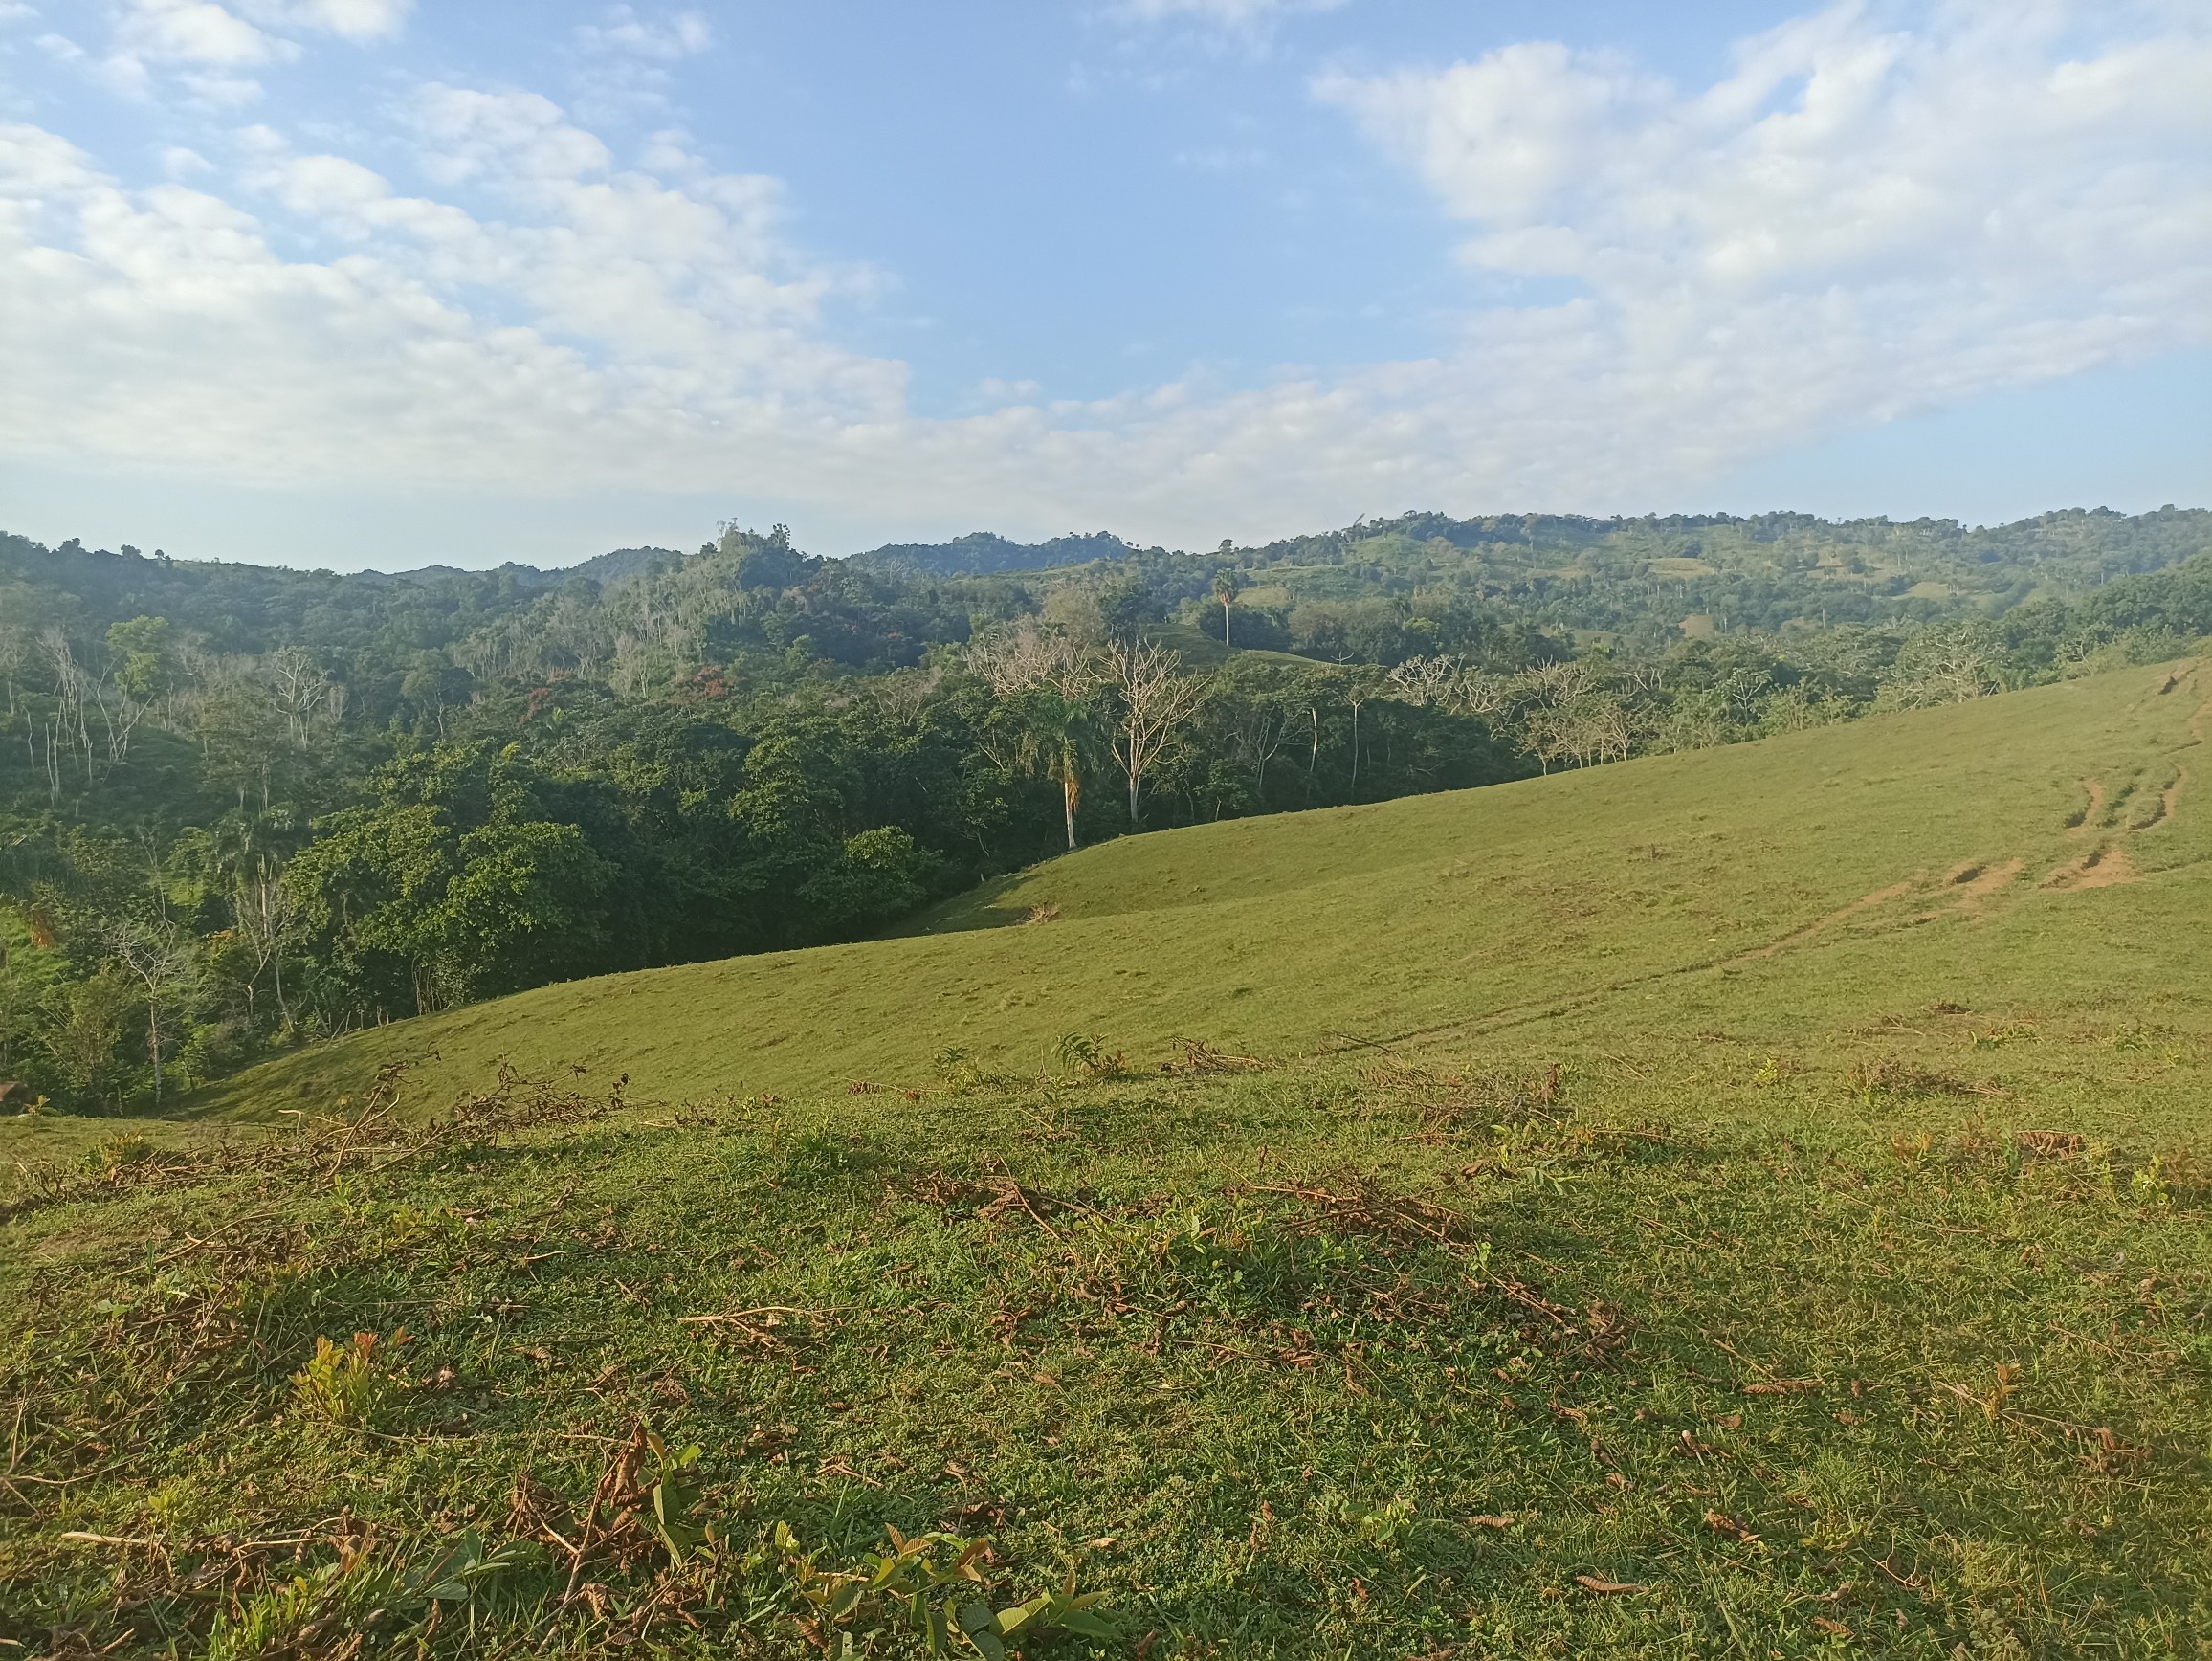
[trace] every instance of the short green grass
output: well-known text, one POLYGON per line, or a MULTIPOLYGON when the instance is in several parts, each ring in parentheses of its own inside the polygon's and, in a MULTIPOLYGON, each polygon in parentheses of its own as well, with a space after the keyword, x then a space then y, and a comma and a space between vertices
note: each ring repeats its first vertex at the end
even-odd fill
POLYGON ((292 1058, 198 1105, 193 1123, 74 1127, 60 1162, 18 1173, 0 1250, 9 1310, 0 1634, 28 1653, 635 1653, 925 1652, 885 1599, 823 1622, 807 1595, 900 1532, 989 1540, 955 1603, 1095 1593, 1117 1634, 1008 1638, 1034 1655, 2161 1655, 2212 1650, 2212 1141, 2204 1122, 2208 810, 2193 792, 2212 675, 2185 666, 1494 790, 1144 838, 1057 861, 878 943, 558 987, 292 1058), (356 1127, 376 1066, 412 1059, 397 1108, 356 1127), (500 1054, 544 1076, 491 1085, 500 1054))

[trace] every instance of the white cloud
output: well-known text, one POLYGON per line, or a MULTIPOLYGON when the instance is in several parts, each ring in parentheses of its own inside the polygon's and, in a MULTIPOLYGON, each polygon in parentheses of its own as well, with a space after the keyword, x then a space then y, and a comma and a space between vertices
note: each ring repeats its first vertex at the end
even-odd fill
POLYGON ((659 19, 642 19, 630 5, 609 7, 601 24, 581 26, 574 32, 579 48, 586 53, 618 52, 668 63, 704 53, 713 45, 713 33, 705 16, 697 11, 679 11, 659 19))
POLYGON ((1216 173, 1233 173, 1249 171, 1266 166, 1270 158, 1266 149, 1257 144, 1200 146, 1177 151, 1172 158, 1176 165, 1198 171, 1216 173))
POLYGON ((872 411, 880 388, 897 384, 895 365, 865 368, 811 333, 828 295, 868 286, 867 275, 815 267, 795 258, 778 236, 780 190, 771 179, 717 174, 664 134, 653 145, 656 159, 677 178, 615 168, 607 147, 542 97, 431 85, 420 93, 409 111, 427 172, 445 183, 465 183, 513 214, 481 219, 449 203, 397 194, 381 175, 343 156, 291 156, 272 133, 246 136, 257 159, 249 182, 347 243, 368 246, 378 269, 441 295, 494 293, 548 335, 580 343, 600 363, 629 374, 673 375, 710 396, 842 397, 864 385, 872 411))
POLYGON ((1547 311, 1478 315, 1470 334, 1487 351, 1551 334, 1564 356, 1550 374, 1566 406, 1590 398, 1595 436, 1668 408, 1690 437, 1663 443, 1668 459, 1754 452, 1834 427, 2212 339, 2212 22, 2190 8, 2043 4, 2021 7, 1935 4, 1915 30, 1882 29, 1864 7, 1843 4, 1743 43, 1733 75, 1705 90, 1680 91, 1620 61, 1543 44, 1518 45, 1449 69, 1320 80, 1316 91, 1421 174, 1449 213, 1473 229, 1461 254, 1474 269, 1573 282, 1586 298, 1547 311), (2084 53, 2075 36, 2094 24, 2120 35, 2084 53))
POLYGON ((114 53, 144 61, 244 68, 264 66, 297 51, 211 0, 131 0, 117 21, 112 37, 114 53))
POLYGON ((417 95, 409 114, 428 166, 439 181, 450 184, 491 172, 512 181, 566 181, 607 171, 612 157, 597 137, 568 123, 557 103, 538 94, 523 92, 488 92, 431 83, 417 95))
POLYGON ((2026 9, 1934 4, 1890 24, 1842 6, 1747 42, 1725 78, 1684 90, 1618 60, 1529 44, 1450 67, 1320 81, 1316 92, 1427 183, 1485 285, 1529 278, 1555 298, 1509 306, 1469 300, 1450 348, 1429 359, 1228 389, 1193 379, 1086 403, 1053 402, 1026 382, 983 387, 989 412, 953 421, 913 415, 901 365, 841 345, 833 302, 872 279, 810 260, 790 243, 775 180, 718 172, 675 131, 625 157, 568 110, 529 91, 426 85, 401 110, 421 183, 248 128, 232 177, 134 191, 62 140, 29 125, 0 129, 0 456, 264 485, 422 486, 547 495, 604 489, 707 494, 928 524, 986 514, 1010 530, 1095 522, 1170 541, 1272 532, 1414 505, 1624 507, 1839 427, 2212 339, 2212 19, 2183 4, 2132 12, 2042 0, 2026 9))
POLYGON ((1319 95, 1352 112, 1373 138, 1415 166, 1451 214, 1479 228, 1464 253, 1477 266, 1579 278, 1626 301, 1680 285, 1732 299, 1896 279, 1947 290, 1963 281, 2017 290, 2022 299, 2089 298, 2149 272, 2169 290, 2202 277, 2201 265, 2177 269, 2154 248, 2212 202, 2212 37, 2203 29, 2123 45, 2085 62, 2061 55, 2065 8, 2045 6, 2039 29, 2017 11, 1946 7, 1924 34, 1880 33, 1851 6, 1788 25, 1743 47, 1736 75, 1698 94, 1684 94, 1621 65, 1546 45, 1520 46, 1446 71, 1320 82, 1319 95))
POLYGON ((299 60, 303 48, 285 32, 321 31, 357 42, 390 36, 401 30, 413 0, 110 0, 108 43, 97 59, 64 37, 51 36, 41 42, 69 60, 89 58, 100 79, 113 90, 137 100, 153 97, 157 71, 171 74, 202 104, 227 108, 254 100, 263 90, 254 72, 299 60))
POLYGON ((695 10, 646 17, 627 4, 608 8, 598 23, 580 25, 573 33, 573 55, 577 64, 578 112, 587 120, 622 121, 639 111, 670 109, 675 67, 712 49, 716 40, 707 17, 695 10))
POLYGON ((127 190, 75 146, 27 124, 0 127, 0 453, 15 459, 80 460, 262 484, 398 479, 536 487, 629 476, 663 483, 742 468, 728 446, 748 431, 770 448, 900 417, 903 368, 846 352, 823 339, 817 321, 825 297, 864 279, 800 262, 776 237, 773 183, 714 173, 693 156, 682 186, 612 166, 607 148, 535 96, 432 86, 409 109, 418 140, 474 190, 515 210, 511 219, 478 217, 452 204, 400 193, 380 174, 342 155, 295 155, 267 128, 240 134, 246 189, 343 250, 320 262, 281 258, 267 223, 227 199, 176 185, 127 190), (76 407, 60 427, 38 432, 38 401, 62 394, 76 407))
POLYGON ((355 42, 389 38, 400 34, 413 8, 413 0, 236 0, 240 10, 268 27, 321 30, 355 42))

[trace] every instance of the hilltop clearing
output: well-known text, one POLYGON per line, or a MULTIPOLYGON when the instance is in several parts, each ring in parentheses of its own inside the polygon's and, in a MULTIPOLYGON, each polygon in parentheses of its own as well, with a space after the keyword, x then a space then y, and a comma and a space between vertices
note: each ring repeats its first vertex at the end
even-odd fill
POLYGON ((33 1653, 1332 1656, 2204 1654, 2212 1646, 2212 1139, 2203 1112, 2212 1043, 2212 816, 2203 790, 2212 668, 2193 661, 1485 789, 1149 834, 1055 860, 921 916, 900 938, 553 986, 290 1054, 191 1099, 187 1119, 9 1121, 22 1166, 0 1219, 11 1431, 0 1495, 0 1635, 33 1653))

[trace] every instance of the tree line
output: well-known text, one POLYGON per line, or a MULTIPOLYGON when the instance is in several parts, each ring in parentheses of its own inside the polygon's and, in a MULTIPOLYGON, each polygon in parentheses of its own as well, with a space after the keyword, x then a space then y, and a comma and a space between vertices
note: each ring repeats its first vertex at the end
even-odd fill
POLYGON ((81 583, 47 549, 0 568, 0 1108, 146 1109, 283 1047, 558 979, 865 937, 977 880, 1103 838, 1241 815, 1369 801, 1739 740, 2174 654, 2212 629, 2212 556, 2002 612, 1681 637, 1664 645, 1540 626, 1502 597, 1370 592, 1311 602, 1288 651, 1272 645, 1260 572, 1224 555, 1161 575, 1139 557, 1097 559, 1055 572, 934 573, 804 556, 783 531, 729 531, 692 557, 645 551, 610 582, 455 573, 418 583, 240 575, 159 565, 152 587, 95 564, 81 583), (116 612, 151 594, 175 597, 177 615, 116 612))

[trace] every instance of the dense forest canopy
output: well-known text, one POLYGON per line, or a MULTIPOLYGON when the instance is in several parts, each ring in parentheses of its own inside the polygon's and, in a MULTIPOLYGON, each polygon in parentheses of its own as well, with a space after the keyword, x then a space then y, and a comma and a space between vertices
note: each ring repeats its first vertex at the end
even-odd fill
POLYGON ((984 534, 831 560, 734 526, 696 552, 624 548, 566 571, 427 569, 344 576, 0 540, 0 1105, 99 1111, 144 1105, 297 1042, 554 979, 862 937, 964 885, 1088 840, 1207 819, 1370 800, 1740 739, 2178 654, 2212 630, 2212 512, 2067 512, 1996 528, 1784 516, 1617 519, 1407 516, 1257 547, 1135 548, 1103 532, 1025 545, 984 534))

